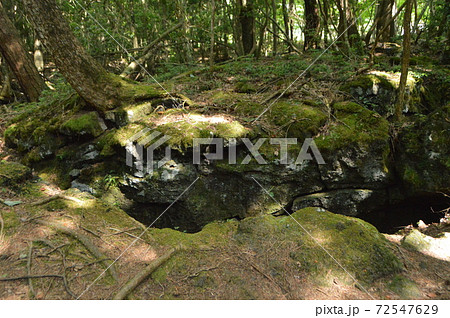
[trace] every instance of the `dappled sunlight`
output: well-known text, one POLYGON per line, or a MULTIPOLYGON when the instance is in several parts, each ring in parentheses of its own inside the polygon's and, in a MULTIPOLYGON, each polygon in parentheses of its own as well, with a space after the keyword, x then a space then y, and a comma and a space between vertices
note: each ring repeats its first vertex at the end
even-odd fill
POLYGON ((234 120, 233 116, 217 114, 219 115, 206 115, 186 113, 169 113, 171 114, 164 115, 160 117, 152 118, 152 124, 158 126, 171 123, 181 122, 183 121, 194 124, 197 123, 206 123, 213 124, 226 123, 230 123, 234 120))

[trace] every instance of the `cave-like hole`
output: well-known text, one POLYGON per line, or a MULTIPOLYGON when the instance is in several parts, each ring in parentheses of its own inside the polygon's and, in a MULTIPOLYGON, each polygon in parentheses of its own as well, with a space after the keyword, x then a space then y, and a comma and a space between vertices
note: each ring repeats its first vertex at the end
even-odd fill
POLYGON ((201 230, 204 224, 200 224, 186 213, 186 209, 181 203, 176 203, 170 206, 170 204, 152 203, 143 203, 133 202, 133 204, 125 209, 128 215, 145 225, 158 228, 169 228, 188 233, 195 233, 201 230))
POLYGON ((381 233, 394 234, 405 226, 412 225, 416 226, 418 221, 421 220, 427 224, 436 223, 444 216, 444 213, 438 213, 450 206, 450 199, 442 194, 430 193, 421 193, 394 204, 385 205, 374 210, 369 213, 360 216, 360 218, 374 225, 381 233))

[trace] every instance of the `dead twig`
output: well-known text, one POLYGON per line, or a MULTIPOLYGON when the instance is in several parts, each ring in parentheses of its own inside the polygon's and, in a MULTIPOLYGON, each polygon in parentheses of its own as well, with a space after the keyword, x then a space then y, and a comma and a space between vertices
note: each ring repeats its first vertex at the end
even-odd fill
POLYGON ((143 281, 152 273, 163 264, 176 252, 180 250, 180 248, 175 249, 171 249, 157 259, 154 260, 135 276, 124 285, 114 297, 113 300, 123 300, 143 281))
MULTIPOLYGON (((27 261, 27 276, 32 276, 31 273, 32 258, 33 248, 33 242, 29 242, 29 247, 27 261)), ((35 293, 32 281, 31 277, 30 279, 29 277, 28 281, 31 297, 31 298, 35 298, 36 293, 35 293)))

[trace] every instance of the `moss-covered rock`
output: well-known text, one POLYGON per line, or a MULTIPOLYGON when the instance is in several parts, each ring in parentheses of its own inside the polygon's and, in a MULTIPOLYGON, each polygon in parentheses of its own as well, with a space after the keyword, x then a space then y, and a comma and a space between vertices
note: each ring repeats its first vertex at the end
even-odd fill
POLYGON ((421 297, 421 293, 416 283, 410 279, 403 276, 397 273, 388 285, 388 288, 397 294, 402 298, 400 299, 417 299, 421 297))
MULTIPOLYGON (((373 71, 369 74, 361 75, 353 80, 342 85, 340 89, 344 92, 350 94, 366 107, 384 116, 389 116, 393 114, 396 97, 396 92, 398 88, 400 79, 400 73, 391 73, 385 72, 373 71)), ((421 81, 410 74, 407 79, 405 105, 402 112, 409 113, 416 113, 420 111, 420 85, 417 84, 421 81)))
POLYGON ((325 159, 325 164, 319 166, 323 181, 331 188, 339 187, 351 183, 353 188, 357 184, 362 188, 378 188, 389 183, 390 179, 390 166, 389 162, 390 144, 389 123, 377 113, 353 102, 340 102, 332 105, 332 109, 335 119, 324 133, 314 140, 325 159))
POLYGON ((19 184, 24 181, 31 176, 31 170, 27 167, 21 164, 15 162, 1 161, 0 164, 0 185, 9 185, 14 186, 19 184))
MULTIPOLYGON (((296 286, 295 277, 302 277, 302 285, 309 283, 324 286, 332 286, 337 281, 343 284, 354 285, 355 283, 348 273, 357 278, 362 285, 370 284, 380 278, 400 271, 402 267, 400 262, 391 251, 388 241, 370 225, 360 220, 337 215, 327 212, 318 212, 316 208, 301 209, 292 215, 283 217, 263 216, 247 218, 239 222, 233 221, 212 223, 196 234, 187 234, 168 229, 150 231, 152 236, 159 243, 174 246, 184 245, 186 250, 176 254, 152 274, 152 280, 147 281, 145 290, 154 291, 153 286, 164 285, 166 298, 174 298, 185 290, 190 292, 181 298, 209 298, 230 299, 241 298, 246 299, 279 298, 280 289, 286 298, 303 298, 301 289, 292 289, 288 286, 296 286), (344 271, 322 248, 323 246, 348 272, 344 271), (210 288, 214 289, 214 295, 204 292, 210 288), (313 240, 302 228, 303 226, 314 238, 313 240), (201 268, 208 269, 201 272, 201 268)), ((150 292, 148 298, 157 297, 156 293, 150 292)))
POLYGON ((104 132, 107 128, 103 120, 99 116, 97 112, 89 112, 82 114, 78 114, 70 118, 66 121, 61 124, 60 129, 61 132, 67 135, 75 137, 97 137, 104 132))

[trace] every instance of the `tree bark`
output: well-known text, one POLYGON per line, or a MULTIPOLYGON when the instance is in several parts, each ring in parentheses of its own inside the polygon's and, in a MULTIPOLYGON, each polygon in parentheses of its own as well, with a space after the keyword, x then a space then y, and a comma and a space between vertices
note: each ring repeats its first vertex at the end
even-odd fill
POLYGON ((381 42, 390 42, 395 34, 395 25, 392 17, 395 1, 393 0, 380 0, 378 5, 376 17, 377 25, 376 29, 379 36, 381 42))
POLYGON ((93 58, 84 49, 78 39, 74 36, 57 5, 55 0, 22 0, 27 11, 29 18, 43 43, 53 58, 56 65, 69 83, 86 102, 99 111, 102 112, 115 108, 121 104, 120 93, 121 82, 111 80, 111 75, 93 58))
POLYGON ((317 0, 305 0, 305 19, 304 50, 312 49, 316 49, 318 47, 319 37, 320 24, 320 20, 318 12, 317 0))
POLYGON ((32 57, 24 50, 24 45, 18 33, 10 19, 7 16, 2 4, 0 2, 0 52, 5 59, 10 69, 16 78, 28 101, 37 101, 45 85, 44 82, 35 66, 32 57))
POLYGON ((272 0, 272 25, 273 45, 273 54, 275 55, 277 54, 278 40, 278 31, 276 19, 277 19, 277 9, 276 0, 272 0))
POLYGON ((405 93, 408 74, 409 63, 410 59, 411 33, 411 22, 412 4, 412 0, 406 0, 406 4, 403 23, 404 32, 403 39, 403 49, 401 67, 401 74, 396 105, 395 108, 395 118, 398 122, 402 117, 402 111, 404 106, 405 100, 405 93))
POLYGON ((215 37, 215 33, 214 29, 215 27, 215 23, 216 7, 215 0, 212 0, 211 3, 211 14, 210 33, 210 45, 209 64, 211 68, 214 64, 214 53, 215 37))
POLYGON ((255 25, 254 27, 255 22, 254 7, 253 0, 239 0, 239 20, 241 29, 243 52, 243 54, 246 55, 251 53, 255 44, 255 34, 254 36, 255 25))

